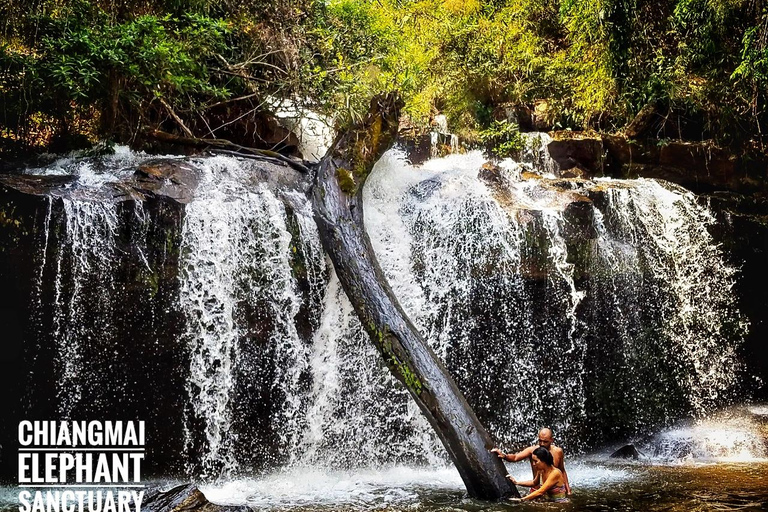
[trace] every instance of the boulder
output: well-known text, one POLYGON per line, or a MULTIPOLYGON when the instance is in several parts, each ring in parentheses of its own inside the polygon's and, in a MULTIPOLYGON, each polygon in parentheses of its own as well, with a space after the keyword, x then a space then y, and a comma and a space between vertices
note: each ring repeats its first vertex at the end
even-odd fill
POLYGON ((162 160, 154 162, 142 163, 135 172, 130 185, 137 191, 144 194, 154 196, 163 196, 183 204, 191 202, 199 181, 199 171, 187 162, 179 160, 162 160))
POLYGON ((164 492, 159 487, 147 489, 140 509, 144 512, 247 512, 252 510, 246 506, 218 505, 210 502, 200 490, 194 484, 182 484, 164 492))
POLYGON ((586 171, 590 175, 598 175, 602 173, 603 163, 603 142, 598 138, 588 138, 577 136, 564 136, 565 134, 570 135, 567 131, 564 133, 560 132, 547 147, 550 155, 560 166, 561 172, 578 167, 582 172, 586 171))
POLYGON ((610 455, 610 458, 632 459, 636 460, 640 458, 641 454, 636 448, 633 444, 628 444, 615 451, 610 455))

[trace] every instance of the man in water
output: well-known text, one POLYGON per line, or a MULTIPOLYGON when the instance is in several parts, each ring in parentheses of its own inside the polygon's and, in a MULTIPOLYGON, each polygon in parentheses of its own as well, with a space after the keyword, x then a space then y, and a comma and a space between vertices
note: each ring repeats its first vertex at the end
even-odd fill
MULTIPOLYGON (((567 495, 571 495, 571 490, 567 474, 564 465, 564 452, 561 448, 553 444, 553 434, 550 428, 542 428, 538 433, 538 443, 526 448, 520 452, 513 454, 508 454, 503 452, 498 448, 493 448, 491 452, 496 453, 498 457, 506 461, 515 462, 530 458, 534 450, 540 446, 546 449, 552 454, 553 460, 553 466, 562 471, 567 495)), ((535 471, 531 463, 532 470, 535 478, 535 471)), ((536 489, 532 488, 532 491, 536 489)))

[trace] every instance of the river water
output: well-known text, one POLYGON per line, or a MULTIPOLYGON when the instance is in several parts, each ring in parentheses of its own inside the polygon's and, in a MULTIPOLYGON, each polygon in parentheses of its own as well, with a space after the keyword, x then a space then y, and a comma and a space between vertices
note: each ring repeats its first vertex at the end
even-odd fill
MULTIPOLYGON (((676 510, 768 510, 768 420, 765 406, 731 408, 704 419, 679 425, 636 444, 641 456, 636 460, 612 459, 608 450, 570 457, 565 466, 574 492, 569 504, 483 502, 468 498, 458 474, 453 467, 419 468, 406 466, 388 467, 350 472, 320 470, 309 460, 304 467, 298 466, 255 479, 243 479, 205 486, 201 489, 212 502, 224 504, 248 505, 261 510, 372 510, 432 511, 443 510, 491 511, 504 510, 676 510)), ((530 478, 528 463, 507 464, 511 474, 519 480, 530 478)))

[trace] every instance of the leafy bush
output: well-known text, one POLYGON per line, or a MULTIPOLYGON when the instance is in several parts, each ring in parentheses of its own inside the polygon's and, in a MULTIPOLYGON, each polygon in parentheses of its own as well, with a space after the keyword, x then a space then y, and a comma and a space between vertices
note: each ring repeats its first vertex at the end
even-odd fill
POLYGON ((491 154, 499 158, 516 157, 525 146, 524 138, 519 134, 519 127, 515 124, 504 121, 494 121, 488 128, 480 131, 479 136, 481 140, 486 146, 491 154))
MULTIPOLYGON (((102 114, 134 119, 144 119, 151 115, 149 109, 154 100, 161 98, 180 108, 187 108, 194 98, 223 98, 229 95, 225 86, 216 84, 210 69, 215 54, 226 51, 227 23, 190 13, 181 17, 145 15, 118 25, 78 24, 78 16, 40 19, 41 36, 35 48, 23 52, 6 44, 0 52, 0 63, 3 69, 3 94, 6 116, 13 117, 9 125, 18 127, 24 116, 33 113, 52 117, 59 126, 59 131, 68 132, 78 112, 91 106, 97 107, 102 114)), ((94 136, 100 127, 90 126, 94 136)))

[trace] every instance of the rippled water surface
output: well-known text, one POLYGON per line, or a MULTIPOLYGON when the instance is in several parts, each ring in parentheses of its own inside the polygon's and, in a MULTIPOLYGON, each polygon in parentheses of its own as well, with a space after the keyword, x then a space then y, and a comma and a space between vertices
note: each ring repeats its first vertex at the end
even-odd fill
MULTIPOLYGON (((255 510, 283 511, 469 511, 543 510, 660 511, 768 510, 768 461, 729 463, 658 465, 641 462, 616 462, 597 459, 583 459, 569 464, 568 470, 574 491, 571 504, 539 503, 490 503, 467 498, 458 474, 453 468, 427 469, 400 467, 351 473, 293 469, 289 472, 278 473, 254 480, 236 480, 221 485, 200 487, 213 503, 233 505, 247 505, 255 510)), ((17 487, 6 486, 0 489, 0 512, 18 511, 17 487)), ((527 467, 524 463, 509 465, 512 474, 526 478, 527 467)))
MULTIPOLYGON (((707 510, 768 510, 768 462, 706 464, 661 466, 642 463, 614 463, 583 460, 570 465, 569 473, 575 491, 570 504, 535 503, 488 503, 467 498, 457 473, 451 468, 440 470, 424 470, 403 468, 357 473, 321 473, 310 470, 272 475, 263 479, 234 481, 218 487, 203 487, 203 491, 211 501, 222 504, 248 505, 258 510, 344 510, 433 511, 442 510, 489 511, 513 510, 670 510, 674 511, 707 510)), ((525 478, 527 469, 523 463, 510 468, 514 474, 525 478)))

